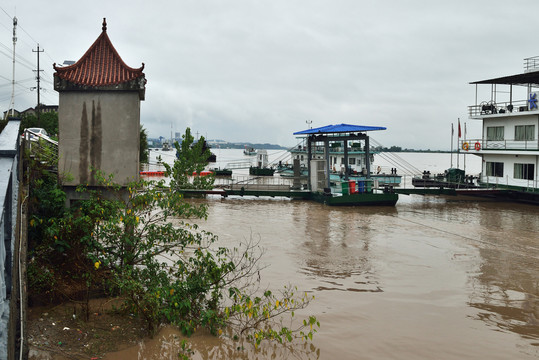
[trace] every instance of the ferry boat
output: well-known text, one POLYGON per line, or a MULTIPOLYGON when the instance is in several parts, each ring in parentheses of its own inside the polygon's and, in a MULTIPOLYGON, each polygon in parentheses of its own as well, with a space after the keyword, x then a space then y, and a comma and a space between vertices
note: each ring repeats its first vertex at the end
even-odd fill
POLYGON ((249 174, 256 176, 273 176, 275 171, 272 167, 268 167, 268 155, 266 150, 260 150, 257 154, 256 162, 256 166, 249 166, 249 174))
MULTIPOLYGON (((337 124, 297 132, 293 135, 306 136, 306 155, 303 160, 307 163, 308 174, 307 179, 307 186, 313 200, 329 205, 338 206, 357 206, 372 205, 379 206, 383 205, 394 206, 398 200, 398 194, 394 193, 391 186, 380 186, 379 182, 371 178, 370 163, 371 156, 370 152, 369 139, 365 132, 386 129, 382 127, 351 125, 347 124, 337 124), (364 152, 363 157, 365 161, 365 180, 354 180, 349 175, 349 167, 350 161, 348 149, 349 141, 352 148, 363 148, 364 152), (330 148, 336 148, 341 145, 343 149, 343 161, 344 167, 343 178, 338 182, 332 182, 329 169, 332 165, 330 148), (317 150, 322 142, 325 156, 321 156, 317 150), (360 145, 352 145, 357 143, 360 145), (333 144, 341 144, 336 146, 333 144)), ((295 160, 296 165, 300 163, 301 158, 295 160)))
POLYGON ((469 106, 469 118, 475 120, 482 121, 482 134, 473 138, 459 138, 460 151, 482 157, 482 171, 480 175, 479 182, 486 187, 511 190, 520 193, 519 198, 539 200, 538 168, 539 164, 539 139, 538 135, 539 121, 539 57, 524 58, 524 68, 522 73, 472 82, 476 89, 476 100, 474 105, 469 106))
MULTIPOLYGON (((369 161, 371 170, 369 176, 367 176, 367 160, 364 145, 359 141, 348 142, 345 150, 343 141, 337 141, 332 143, 329 147, 330 178, 332 182, 341 181, 345 176, 346 171, 350 180, 360 181, 364 181, 368 179, 377 180, 380 185, 390 184, 389 185, 398 186, 401 182, 401 176, 397 174, 396 168, 387 168, 374 164, 374 155, 379 153, 370 149, 369 154, 369 161), (345 165, 345 152, 348 160, 345 165)), ((301 176, 307 176, 307 146, 303 137, 303 143, 289 150, 292 160, 299 159, 300 162, 301 176)), ((281 162, 276 170, 283 177, 293 177, 293 166, 281 162)), ((324 146, 318 145, 311 148, 312 158, 321 160, 325 158, 325 151, 324 146)))
POLYGON ((161 150, 164 151, 171 151, 172 149, 172 148, 168 141, 164 141, 162 144, 162 146, 161 150))
POLYGON ((257 154, 257 152, 255 148, 249 146, 245 146, 245 149, 243 151, 244 155, 251 156, 253 156, 257 154))

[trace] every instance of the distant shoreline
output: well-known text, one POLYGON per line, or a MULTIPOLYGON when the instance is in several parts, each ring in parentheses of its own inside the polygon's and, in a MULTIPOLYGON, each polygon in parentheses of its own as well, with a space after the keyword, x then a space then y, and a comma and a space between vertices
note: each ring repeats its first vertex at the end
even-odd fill
MULTIPOLYGON (((245 147, 251 147, 256 149, 277 150, 286 150, 290 149, 294 147, 294 145, 288 147, 276 144, 264 143, 235 142, 234 143, 221 140, 206 140, 207 144, 212 148, 217 149, 219 148, 224 149, 245 149, 245 147)), ((434 150, 426 149, 428 150, 418 149, 404 149, 398 146, 392 146, 390 147, 381 147, 374 148, 375 151, 380 152, 390 152, 397 153, 401 152, 414 153, 451 153, 451 150, 434 150)), ((161 148, 160 144, 153 145, 149 144, 149 148, 161 148)), ((158 139, 148 139, 154 142, 159 140, 158 139)), ((452 153, 458 153, 455 149, 452 153)))

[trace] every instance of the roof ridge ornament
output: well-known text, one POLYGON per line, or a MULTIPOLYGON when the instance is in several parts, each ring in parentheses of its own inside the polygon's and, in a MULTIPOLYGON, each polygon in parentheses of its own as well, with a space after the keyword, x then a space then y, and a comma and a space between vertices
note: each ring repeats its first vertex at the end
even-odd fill
POLYGON ((102 29, 103 32, 106 32, 107 30, 106 18, 103 18, 102 29))

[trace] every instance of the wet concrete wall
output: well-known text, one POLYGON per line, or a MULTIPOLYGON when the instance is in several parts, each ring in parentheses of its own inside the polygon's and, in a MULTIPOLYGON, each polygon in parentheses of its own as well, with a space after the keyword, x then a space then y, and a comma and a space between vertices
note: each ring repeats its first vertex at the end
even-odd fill
POLYGON ((92 169, 99 169, 106 175, 113 174, 115 182, 124 185, 131 181, 138 179, 139 161, 140 98, 137 92, 112 91, 76 92, 61 92, 59 104, 59 175, 61 183, 65 186, 76 186, 80 184, 96 185, 92 169))
POLYGON ((8 353, 8 338, 15 335, 8 332, 8 323, 11 315, 10 306, 10 300, 12 292, 13 251, 15 244, 15 226, 17 214, 18 178, 17 174, 18 162, 18 143, 20 120, 10 120, 0 135, 0 203, 2 206, 0 209, 0 360, 7 359, 8 353))

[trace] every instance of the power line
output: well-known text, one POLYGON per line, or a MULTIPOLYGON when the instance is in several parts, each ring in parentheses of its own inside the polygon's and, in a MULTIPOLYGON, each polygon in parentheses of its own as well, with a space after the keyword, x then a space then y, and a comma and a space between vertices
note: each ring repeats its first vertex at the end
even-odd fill
MULTIPOLYGON (((24 62, 25 63, 30 65, 25 65, 23 64, 21 65, 33 67, 33 64, 29 61, 23 57, 18 54, 15 55, 16 59, 19 59, 20 62, 24 62)), ((4 48, 5 50, 10 51, 11 51, 11 48, 0 42, 0 46, 4 48)), ((9 57, 11 57, 10 55, 9 57)))
POLYGON ((0 5, 0 9, 11 19, 14 18, 9 14, 8 14, 0 5))

